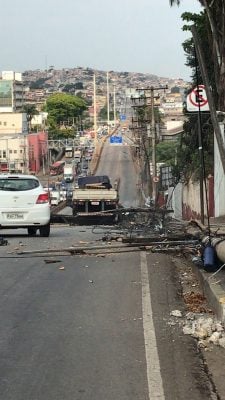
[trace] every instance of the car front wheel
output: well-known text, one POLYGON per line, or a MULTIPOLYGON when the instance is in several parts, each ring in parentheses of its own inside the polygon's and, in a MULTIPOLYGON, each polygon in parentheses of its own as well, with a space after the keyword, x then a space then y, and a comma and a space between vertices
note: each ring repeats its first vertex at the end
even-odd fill
POLYGON ((41 226, 40 229, 40 236, 43 237, 49 237, 50 233, 50 224, 46 224, 48 225, 41 226))

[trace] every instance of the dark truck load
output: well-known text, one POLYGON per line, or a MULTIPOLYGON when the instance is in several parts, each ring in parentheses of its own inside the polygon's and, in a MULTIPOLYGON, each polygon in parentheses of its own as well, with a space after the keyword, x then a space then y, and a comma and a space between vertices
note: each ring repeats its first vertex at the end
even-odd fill
POLYGON ((109 177, 105 175, 101 175, 103 176, 90 176, 82 177, 78 178, 78 187, 82 189, 83 189, 90 185, 99 186, 101 186, 107 189, 111 189, 112 187, 109 177))

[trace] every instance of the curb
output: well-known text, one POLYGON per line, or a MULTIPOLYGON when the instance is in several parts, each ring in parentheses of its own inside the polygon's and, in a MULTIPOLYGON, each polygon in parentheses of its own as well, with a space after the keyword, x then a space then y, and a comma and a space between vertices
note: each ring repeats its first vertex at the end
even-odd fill
POLYGON ((210 306, 212 308, 216 315, 219 320, 224 324, 225 324, 225 292, 224 290, 218 282, 218 277, 211 279, 209 278, 213 275, 209 273, 204 271, 205 270, 200 269, 192 263, 192 267, 194 272, 197 276, 202 289, 204 294, 207 299, 210 306))

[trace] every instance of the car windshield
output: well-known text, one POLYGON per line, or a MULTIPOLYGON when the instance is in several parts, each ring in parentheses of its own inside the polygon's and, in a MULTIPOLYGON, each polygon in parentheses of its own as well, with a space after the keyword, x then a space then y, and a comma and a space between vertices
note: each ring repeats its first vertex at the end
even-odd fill
POLYGON ((20 179, 16 178, 0 178, 0 190, 7 191, 25 191, 34 189, 40 186, 38 180, 34 179, 28 179, 24 178, 20 179))

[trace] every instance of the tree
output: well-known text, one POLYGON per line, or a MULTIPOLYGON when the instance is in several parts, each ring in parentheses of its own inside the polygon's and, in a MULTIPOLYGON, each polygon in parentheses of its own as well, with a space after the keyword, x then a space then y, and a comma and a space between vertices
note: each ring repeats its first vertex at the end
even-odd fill
MULTIPOLYGON (((209 53, 211 53, 211 64, 213 65, 213 69, 214 77, 218 100, 218 109, 225 112, 225 0, 219 0, 215 1, 209 0, 199 0, 200 4, 204 7, 204 12, 206 16, 207 20, 207 24, 208 28, 207 31, 209 46, 209 53)), ((180 4, 180 0, 168 0, 171 6, 180 4)))
POLYGON ((23 108, 23 112, 27 114, 28 130, 30 133, 31 129, 31 121, 34 116, 39 114, 39 112, 37 110, 35 105, 31 104, 24 104, 23 108))
POLYGON ((86 102, 81 98, 70 94, 64 93, 56 93, 47 98, 45 109, 48 113, 48 121, 49 131, 50 137, 66 137, 74 135, 75 131, 74 131, 76 120, 83 112, 86 108, 86 102), (66 130, 62 129, 62 127, 66 127, 66 130), (73 124, 72 128, 68 126, 73 124))
MULTIPOLYGON (((183 126, 184 130, 178 145, 177 150, 176 164, 173 169, 174 174, 178 179, 181 172, 183 176, 187 181, 190 178, 198 180, 200 175, 199 149, 198 132, 198 113, 188 114, 184 108, 184 112, 186 115, 186 120, 183 126)), ((218 96, 216 87, 214 69, 211 60, 211 54, 209 51, 211 44, 211 38, 208 32, 210 28, 207 16, 205 12, 198 14, 186 13, 182 13, 182 18, 185 23, 183 30, 190 30, 190 24, 195 26, 202 43, 202 48, 206 61, 210 82, 214 96, 214 100, 217 105, 218 100, 218 96)), ((202 113, 201 117, 203 134, 202 138, 206 171, 206 175, 213 173, 213 130, 211 120, 208 114, 202 113)), ((193 39, 191 38, 182 43, 186 56, 186 65, 192 69, 192 78, 193 82, 189 92, 195 87, 197 82, 202 82, 200 70, 198 65, 198 61, 195 56, 195 52, 193 39)))
MULTIPOLYGON (((100 120, 107 121, 107 107, 105 106, 102 108, 101 109, 99 113, 99 116, 100 120)), ((109 119, 112 120, 114 119, 114 115, 113 111, 110 111, 109 114, 109 119)))
POLYGON ((48 119, 52 120, 59 126, 63 122, 77 117, 81 115, 86 108, 86 102, 81 98, 70 94, 64 93, 55 93, 48 98, 46 102, 46 110, 48 113, 48 119))

